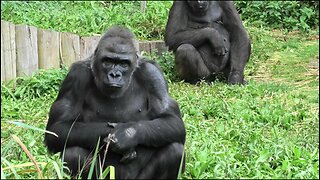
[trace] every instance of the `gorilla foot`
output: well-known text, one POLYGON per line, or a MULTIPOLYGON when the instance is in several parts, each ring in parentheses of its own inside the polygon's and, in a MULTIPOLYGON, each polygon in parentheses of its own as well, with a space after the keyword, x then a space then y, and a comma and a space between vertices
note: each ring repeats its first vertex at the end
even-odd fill
POLYGON ((229 75, 228 79, 228 83, 232 85, 237 84, 246 84, 246 80, 245 82, 243 73, 237 72, 231 72, 229 75))

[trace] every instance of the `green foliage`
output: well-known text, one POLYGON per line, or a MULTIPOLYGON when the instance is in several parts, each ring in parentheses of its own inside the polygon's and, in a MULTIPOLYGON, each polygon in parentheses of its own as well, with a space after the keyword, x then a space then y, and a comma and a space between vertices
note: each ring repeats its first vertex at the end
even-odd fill
MULTIPOLYGON (((166 77, 169 82, 169 93, 179 104, 187 132, 186 147, 186 170, 181 178, 188 179, 219 178, 230 178, 234 179, 243 178, 271 179, 280 178, 319 179, 319 173, 319 92, 318 69, 310 68, 310 62, 318 61, 319 48, 319 42, 307 36, 299 34, 286 34, 280 31, 268 31, 257 28, 249 28, 253 43, 253 53, 246 69, 246 77, 249 83, 244 86, 231 86, 218 81, 209 84, 201 82, 197 86, 175 80, 173 57, 171 53, 165 53, 159 56, 154 53, 147 55, 152 59, 156 60, 162 68, 166 77)), ((39 167, 43 170, 45 178, 67 177, 62 170, 62 165, 58 154, 53 156, 48 154, 43 142, 43 134, 33 130, 20 127, 5 122, 10 119, 19 120, 44 130, 49 109, 57 94, 58 88, 66 74, 66 69, 44 71, 28 78, 24 78, 17 83, 15 88, 10 84, 2 84, 1 91, 1 121, 2 157, 1 166, 6 169, 1 172, 8 178, 37 178, 37 173, 30 167, 18 168, 17 166, 30 161, 21 148, 10 137, 12 133, 18 135, 36 158, 39 163, 47 163, 39 167), (21 94, 17 89, 26 89, 21 94)))
POLYGON ((235 3, 240 14, 243 20, 250 21, 248 22, 257 25, 255 26, 263 25, 264 27, 277 28, 292 30, 297 30, 308 31, 314 28, 318 28, 319 24, 319 19, 318 21, 319 13, 319 1, 311 1, 307 2, 301 1, 267 1, 269 2, 261 1, 236 1, 235 3))
MULTIPOLYGON (((310 11, 310 17, 314 17, 313 11, 303 10, 303 7, 318 9, 318 2, 288 2, 246 2, 236 1, 237 6, 242 9, 242 17, 252 40, 252 53, 245 71, 248 86, 230 86, 218 81, 209 84, 203 83, 192 85, 180 81, 175 72, 172 53, 165 53, 159 56, 154 53, 146 55, 159 63, 169 84, 169 91, 172 98, 176 99, 180 107, 187 131, 186 148, 186 171, 181 177, 187 179, 220 178, 245 179, 249 178, 268 179, 280 178, 319 179, 319 64, 313 67, 312 62, 319 62, 319 47, 318 32, 310 31, 308 35, 286 33, 276 30, 270 31, 258 26, 252 26, 252 22, 258 25, 274 27, 277 23, 282 28, 307 30, 319 24, 317 17, 312 19, 307 15, 310 11), (254 17, 260 17, 264 18, 260 22, 254 17), (282 16, 285 11, 290 16, 282 16), (298 24, 293 24, 292 16, 298 24), (309 27, 303 26, 303 20, 309 27), (290 23, 283 25, 281 21, 290 23), (302 13, 306 18, 301 19, 302 13)), ((69 178, 63 171, 63 167, 58 154, 49 155, 43 143, 43 133, 33 129, 45 129, 50 107, 57 95, 60 85, 67 72, 67 68, 41 71, 31 77, 21 78, 1 85, 1 177, 21 179, 26 178, 34 179, 38 177, 34 167, 26 164, 31 161, 21 148, 11 138, 12 133, 18 135, 37 160, 46 179, 69 178), (23 122, 37 128, 26 128, 7 123, 8 119, 23 122)), ((5 17, 14 22, 31 24, 40 27, 86 35, 103 32, 110 24, 123 24, 134 30, 139 39, 150 38, 162 39, 162 34, 171 2, 148 2, 146 14, 139 12, 139 2, 96 1, 94 2, 1 2, 1 18, 5 17)))
MULTIPOLYGON (((146 12, 144 13, 140 11, 140 2, 136 1, 65 1, 46 1, 1 1, 1 19, 9 21, 18 24, 24 24, 36 26, 37 28, 49 29, 62 32, 71 32, 83 36, 90 36, 96 34, 101 34, 107 29, 113 25, 122 25, 127 27, 134 32, 138 39, 142 40, 147 39, 163 39, 165 26, 167 21, 169 10, 172 4, 172 1, 148 1, 146 12)), ((246 23, 251 25, 268 27, 273 28, 283 28, 289 30, 295 30, 308 31, 319 26, 319 22, 318 18, 319 14, 319 5, 318 1, 311 1, 307 2, 301 1, 236 1, 235 3, 242 18, 246 23)))
POLYGON ((293 91, 296 87, 275 83, 266 83, 249 81, 247 86, 231 86, 218 82, 209 85, 205 83, 195 86, 183 83, 170 84, 170 91, 173 97, 178 100, 186 122, 187 132, 187 141, 186 145, 187 155, 187 167, 185 177, 198 179, 211 178, 256 178, 260 179, 289 178, 318 178, 318 143, 317 139, 318 131, 317 103, 312 103, 308 100, 318 97, 318 93, 310 94, 299 91, 293 91), (310 98, 300 96, 304 94, 310 98), (293 153, 296 149, 297 153, 293 153))
POLYGON ((181 80, 177 75, 175 71, 174 62, 174 58, 172 52, 163 52, 160 56, 154 52, 153 52, 149 54, 144 55, 147 57, 152 60, 156 61, 159 65, 161 69, 162 70, 165 77, 168 81, 177 81, 181 80))
POLYGON ((48 108, 53 101, 56 96, 59 89, 61 83, 65 76, 67 72, 66 68, 61 69, 41 70, 30 77, 20 77, 5 84, 6 83, 1 82, 1 100, 2 104, 1 109, 1 119, 38 119, 39 117, 43 117, 48 113, 42 110, 44 107, 48 108), (19 106, 15 106, 18 102, 19 106))
POLYGON ((122 25, 132 30, 139 39, 163 39, 163 34, 168 12, 172 2, 157 2, 147 1, 147 11, 144 13, 140 11, 140 2, 134 1, 109 2, 99 1, 58 1, 60 2, 52 1, 43 2, 39 1, 21 1, 19 2, 1 1, 1 19, 16 23, 17 24, 26 24, 35 26, 40 28, 49 29, 62 32, 71 32, 83 36, 87 36, 95 34, 102 34, 107 29, 113 25, 122 25))
POLYGON ((5 85, 2 81, 1 84, 1 94, 5 96, 5 97, 10 96, 14 99, 37 98, 39 98, 43 96, 55 94, 59 88, 62 80, 63 80, 67 72, 67 68, 63 68, 61 69, 41 70, 35 73, 30 77, 19 77, 15 80, 11 81, 5 85), (12 87, 10 88, 7 87, 12 87))

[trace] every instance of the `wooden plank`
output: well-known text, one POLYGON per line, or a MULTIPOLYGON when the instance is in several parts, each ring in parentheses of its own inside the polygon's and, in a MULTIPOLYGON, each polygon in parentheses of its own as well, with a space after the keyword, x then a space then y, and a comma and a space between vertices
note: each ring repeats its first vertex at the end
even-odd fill
POLYGON ((61 64, 68 66, 68 67, 73 63, 80 60, 80 37, 77 35, 69 33, 60 33, 61 37, 60 36, 61 43, 60 50, 60 54, 61 64))
POLYGON ((80 40, 80 59, 83 60, 85 59, 94 53, 94 49, 95 50, 98 43, 100 39, 100 36, 94 36, 90 37, 81 37, 80 40))
POLYGON ((1 38, 1 82, 4 82, 6 77, 5 75, 5 71, 4 56, 4 52, 3 48, 4 46, 2 42, 3 42, 2 35, 1 38))
POLYGON ((138 53, 139 51, 139 41, 135 39, 134 40, 134 46, 136 49, 138 53))
POLYGON ((164 41, 159 40, 157 41, 152 41, 150 44, 150 48, 152 52, 153 50, 159 55, 160 55, 164 52, 168 51, 168 48, 166 46, 164 41))
POLYGON ((145 13, 146 9, 147 1, 141 1, 140 4, 140 11, 143 13, 145 13))
POLYGON ((44 69, 59 68, 60 66, 60 55, 59 51, 60 43, 59 32, 52 31, 40 29, 38 29, 38 48, 39 64, 39 68, 44 69))
POLYGON ((1 20, 1 81, 8 81, 12 79, 16 78, 16 54, 15 35, 15 28, 14 24, 4 21, 1 20))
POLYGON ((16 64, 17 62, 17 76, 28 76, 32 75, 32 73, 38 70, 38 56, 37 35, 37 28, 31 26, 23 25, 17 25, 15 29, 16 33, 16 37, 17 59, 16 64))
POLYGON ((1 20, 1 28, 2 26, 1 31, 1 82, 4 82, 6 80, 5 67, 5 58, 4 54, 5 54, 4 50, 6 45, 8 44, 3 42, 5 41, 4 37, 8 37, 5 31, 4 32, 5 28, 3 27, 7 26, 5 24, 6 22, 1 20))
POLYGON ((149 41, 140 41, 139 44, 139 53, 141 54, 146 53, 150 53, 151 50, 150 43, 149 41))

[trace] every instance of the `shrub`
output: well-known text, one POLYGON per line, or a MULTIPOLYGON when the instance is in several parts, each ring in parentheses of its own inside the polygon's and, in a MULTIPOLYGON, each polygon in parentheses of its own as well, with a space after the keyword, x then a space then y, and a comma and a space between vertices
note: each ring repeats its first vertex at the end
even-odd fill
MULTIPOLYGON (((25 24, 35 26, 39 28, 48 29, 63 32, 71 32, 83 36, 90 36, 96 34, 101 34, 107 29, 113 25, 123 25, 132 30, 139 40, 163 39, 164 31, 172 1, 147 1, 147 8, 145 13, 140 11, 140 2, 134 1, 61 1, 49 1, 45 2, 41 1, 1 1, 1 19, 12 22, 16 24, 25 24)), ((319 1, 313 1, 235 1, 236 6, 244 21, 251 25, 258 26, 266 26, 272 28, 283 28, 289 30, 295 30, 308 31, 313 28, 317 28, 319 24, 318 15, 319 17, 319 1)))
POLYGON ((83 36, 90 36, 94 34, 102 34, 107 29, 113 25, 123 25, 132 30, 139 39, 163 39, 163 34, 166 22, 168 12, 172 2, 155 2, 149 1, 147 4, 147 9, 145 13, 140 11, 140 2, 130 1, 116 2, 94 1, 61 1, 57 2, 53 1, 43 2, 22 2, 1 2, 1 19, 9 21, 18 24, 23 24, 32 25, 40 28, 49 29, 62 32, 71 32, 83 36))
POLYGON ((241 14, 242 20, 247 20, 250 24, 267 26, 271 28, 277 28, 291 30, 295 30, 308 31, 319 26, 319 22, 318 18, 319 14, 319 1, 310 1, 306 2, 302 1, 267 1, 269 2, 261 1, 236 1, 235 3, 240 14, 241 14))

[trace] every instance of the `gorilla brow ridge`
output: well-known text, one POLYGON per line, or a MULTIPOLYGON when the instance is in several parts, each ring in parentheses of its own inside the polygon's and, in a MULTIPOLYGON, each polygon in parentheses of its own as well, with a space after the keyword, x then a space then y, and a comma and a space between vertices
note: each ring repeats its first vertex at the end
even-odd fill
POLYGON ((111 27, 105 34, 102 38, 103 39, 110 37, 120 37, 126 39, 134 39, 134 34, 128 29, 124 27, 118 26, 113 26, 115 27, 111 27))
POLYGON ((134 43, 134 34, 128 29, 124 27, 118 26, 114 26, 105 32, 105 33, 101 38, 98 47, 100 47, 100 43, 103 46, 107 46, 107 48, 111 50, 111 49, 115 50, 116 44, 126 44, 132 47, 132 50, 136 52, 137 48, 134 43), (110 43, 111 41, 111 45, 110 43))

